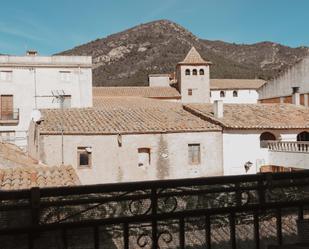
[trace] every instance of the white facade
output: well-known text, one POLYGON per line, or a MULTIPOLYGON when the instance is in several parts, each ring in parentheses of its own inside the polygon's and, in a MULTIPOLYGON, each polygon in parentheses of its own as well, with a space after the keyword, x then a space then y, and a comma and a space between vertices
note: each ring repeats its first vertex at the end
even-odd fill
POLYGON ((168 74, 151 74, 148 76, 149 80, 149 86, 152 87, 169 87, 170 85, 170 75, 168 74))
POLYGON ((23 147, 26 146, 26 135, 31 118, 32 111, 36 109, 49 108, 59 108, 61 104, 54 99, 51 92, 58 92, 66 94, 65 103, 65 107, 92 107, 92 67, 91 57, 79 56, 53 56, 49 57, 35 56, 0 56, 0 96, 12 96, 14 113, 11 118, 0 116, 0 133, 4 136, 9 133, 12 134, 11 139, 16 141, 16 144, 23 147))
MULTIPOLYGON (((223 175, 222 158, 222 132, 198 132, 176 133, 154 134, 133 134, 121 135, 121 139, 118 135, 64 135, 64 164, 73 166, 83 184, 90 184, 120 182, 152 180, 202 177, 219 175, 223 175), (86 147, 91 148, 91 167, 83 168, 79 167, 77 151, 77 147, 86 147), (200 144, 200 162, 197 164, 189 164, 189 151, 188 146, 191 144, 200 144), (140 161, 145 159, 145 155, 138 155, 138 149, 145 148, 150 151, 149 162, 140 166, 140 161), (119 140, 121 140, 121 147, 119 144, 119 140)), ((29 145, 29 151, 30 155, 49 165, 57 165, 61 164, 62 157, 61 146, 61 135, 40 135, 38 139, 38 144, 34 138, 34 130, 32 130, 29 145)))
POLYGON ((210 99, 211 103, 212 103, 217 100, 221 100, 225 103, 243 103, 252 104, 257 103, 259 98, 257 90, 251 89, 220 89, 212 90, 211 88, 211 95, 210 99))
MULTIPOLYGON (((276 136, 276 140, 285 141, 297 141, 297 135, 304 130, 223 130, 223 155, 224 175, 254 174, 259 172, 261 166, 269 165, 286 166, 290 163, 285 162, 284 164, 280 164, 284 161, 284 157, 273 155, 277 152, 270 152, 268 148, 261 148, 260 143, 260 135, 264 132, 269 132, 276 136), (246 162, 251 162, 252 166, 247 173, 244 166, 246 162), (280 158, 280 160, 276 159, 280 158)), ((290 164, 289 167, 297 167, 297 165, 290 164)), ((289 156, 293 158, 296 158, 295 154, 289 156)))
MULTIPOLYGON (((260 88, 259 91, 260 99, 265 99, 278 98, 286 96, 292 96, 292 87, 299 87, 299 92, 302 94, 309 94, 309 86, 308 82, 309 78, 309 55, 303 59, 303 60, 296 64, 292 67, 288 69, 277 77, 260 88)), ((305 105, 308 105, 308 95, 307 100, 305 105)))

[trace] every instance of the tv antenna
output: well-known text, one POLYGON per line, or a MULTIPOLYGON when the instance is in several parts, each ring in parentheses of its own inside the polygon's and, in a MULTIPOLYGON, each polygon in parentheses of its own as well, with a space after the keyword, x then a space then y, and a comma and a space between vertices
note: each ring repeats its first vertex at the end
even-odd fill
POLYGON ((52 90, 52 95, 53 99, 52 101, 53 103, 57 102, 55 103, 60 103, 60 108, 63 109, 63 105, 65 97, 66 96, 64 90, 52 90))
MULTIPOLYGON (((52 102, 55 103, 60 103, 60 106, 62 112, 63 110, 63 105, 65 97, 65 93, 64 90, 53 90, 52 93, 53 98, 52 102)), ((60 119, 60 123, 61 137, 61 157, 62 165, 64 165, 64 132, 63 123, 62 119, 60 119)))

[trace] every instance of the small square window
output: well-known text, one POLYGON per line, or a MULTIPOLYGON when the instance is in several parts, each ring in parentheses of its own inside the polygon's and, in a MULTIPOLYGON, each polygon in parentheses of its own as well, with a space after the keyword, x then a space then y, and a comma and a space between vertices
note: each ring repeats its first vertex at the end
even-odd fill
POLYGON ((149 166, 151 163, 150 148, 139 148, 138 151, 138 166, 141 167, 145 166, 149 166))
POLYGON ((0 71, 0 80, 3 81, 10 81, 8 82, 12 81, 12 73, 13 75, 12 71, 0 71))
POLYGON ((91 147, 78 147, 77 153, 78 155, 78 167, 83 168, 87 168, 91 167, 92 155, 92 151, 91 147))
POLYGON ((188 144, 188 160, 189 164, 193 164, 195 165, 200 164, 200 144, 188 144))
POLYGON ((188 89, 188 96, 192 96, 192 89, 188 89))
POLYGON ((64 82, 70 82, 71 78, 71 72, 69 71, 60 71, 60 80, 64 82))

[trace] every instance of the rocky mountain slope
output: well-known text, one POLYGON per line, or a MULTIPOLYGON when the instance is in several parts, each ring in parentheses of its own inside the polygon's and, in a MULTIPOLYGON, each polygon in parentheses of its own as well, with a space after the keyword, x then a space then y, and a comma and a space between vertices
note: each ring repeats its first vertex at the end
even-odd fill
POLYGON ((220 41, 213 41, 200 39, 181 26, 168 20, 161 20, 140 25, 116 34, 111 35, 105 38, 95 40, 88 43, 60 53, 67 55, 88 55, 93 57, 94 68, 93 73, 94 85, 119 86, 147 85, 147 76, 151 73, 169 73, 174 71, 176 63, 182 60, 191 47, 195 46, 197 50, 201 53, 202 57, 213 62, 211 70, 211 78, 259 78, 268 79, 273 77, 281 71, 302 59, 309 52, 307 47, 292 48, 269 42, 264 42, 251 45, 241 45, 228 43, 220 41))

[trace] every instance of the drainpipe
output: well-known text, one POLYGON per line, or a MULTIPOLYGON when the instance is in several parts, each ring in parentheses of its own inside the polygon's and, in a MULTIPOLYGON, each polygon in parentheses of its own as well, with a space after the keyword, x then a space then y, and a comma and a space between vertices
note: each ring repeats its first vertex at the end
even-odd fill
POLYGON ((295 105, 300 105, 300 98, 299 87, 292 87, 292 103, 295 105))

